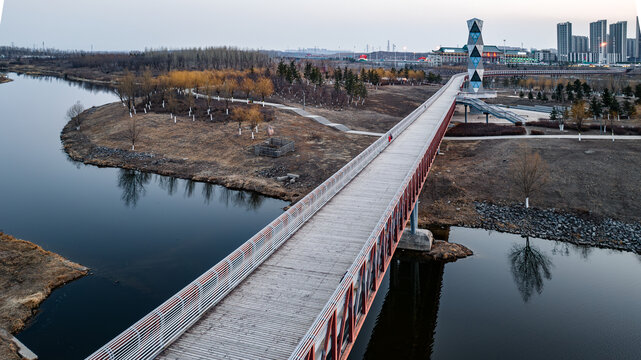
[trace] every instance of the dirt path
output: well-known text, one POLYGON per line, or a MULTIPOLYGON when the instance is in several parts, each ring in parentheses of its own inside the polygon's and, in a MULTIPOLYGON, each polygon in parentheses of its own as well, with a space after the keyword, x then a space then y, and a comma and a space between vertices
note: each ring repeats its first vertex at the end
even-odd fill
MULTIPOLYGON (((8 332, 14 334, 23 328, 27 319, 32 316, 41 302, 45 300, 52 290, 71 281, 87 274, 88 269, 82 266, 69 261, 32 243, 18 239, 0 232, 0 329, 4 329, 8 332)), ((19 359, 12 342, 0 335, 0 359, 19 359)))

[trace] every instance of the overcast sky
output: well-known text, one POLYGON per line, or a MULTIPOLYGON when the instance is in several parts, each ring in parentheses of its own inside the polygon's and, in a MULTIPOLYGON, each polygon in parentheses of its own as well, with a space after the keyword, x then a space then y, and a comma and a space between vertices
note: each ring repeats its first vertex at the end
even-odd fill
POLYGON ((543 48, 556 47, 556 23, 564 21, 572 21, 574 34, 588 35, 590 21, 605 19, 610 23, 623 20, 628 21, 628 38, 634 37, 638 0, 458 0, 454 1, 410 0, 237 0, 231 1, 205 0, 0 0, 0 45, 43 46, 64 49, 101 50, 123 50, 156 47, 178 48, 182 47, 231 45, 243 48, 286 49, 309 47, 363 51, 367 45, 385 50, 389 39, 399 50, 406 46, 409 51, 429 51, 441 46, 463 45, 467 39, 466 20, 475 16, 485 21, 484 36, 486 44, 519 46, 543 48))

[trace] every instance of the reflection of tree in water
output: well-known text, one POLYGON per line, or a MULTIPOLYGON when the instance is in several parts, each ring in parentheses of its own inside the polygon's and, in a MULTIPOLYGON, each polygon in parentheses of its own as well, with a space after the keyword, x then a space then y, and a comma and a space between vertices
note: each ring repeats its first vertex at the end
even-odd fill
POLYGON ((257 193, 253 192, 249 192, 236 190, 232 190, 221 186, 221 190, 219 192, 219 201, 227 206, 231 204, 239 207, 243 207, 248 210, 255 210, 261 206, 264 201, 265 197, 257 193))
POLYGON ((121 198, 127 206, 135 207, 138 201, 146 192, 145 187, 150 181, 152 177, 151 174, 127 169, 120 169, 118 179, 118 185, 122 190, 121 198))
POLYGON ((211 200, 215 193, 215 189, 213 184, 209 183, 203 183, 202 195, 203 195, 204 200, 205 204, 209 204, 211 200))
POLYGON ((158 176, 158 183, 160 187, 161 188, 165 190, 170 196, 174 194, 177 188, 177 179, 173 177, 162 176, 158 176))
POLYGON ((192 197, 195 187, 196 184, 197 183, 192 180, 186 180, 185 187, 185 196, 188 197, 192 197))
POLYGON ((553 255, 569 256, 571 252, 570 249, 571 249, 583 259, 587 260, 594 249, 593 247, 582 245, 577 245, 565 242, 555 241, 553 248, 551 251, 553 255))
POLYGON ((553 265, 550 259, 536 247, 530 245, 529 237, 526 237, 526 245, 514 245, 508 255, 511 265, 511 270, 518 289, 525 303, 529 301, 534 291, 541 295, 544 284, 544 279, 551 280, 551 268, 553 265))
POLYGON ((437 322, 437 318, 440 300, 444 267, 443 263, 422 260, 407 256, 396 254, 393 259, 388 271, 390 271, 389 288, 367 346, 363 359, 429 359, 432 353, 437 322))
MULTIPOLYGON (((248 210, 256 210, 263 204, 265 197, 255 192, 233 190, 220 186, 209 183, 202 183, 202 193, 204 204, 210 204, 217 192, 218 194, 219 202, 227 207, 231 205, 244 208, 248 210)), ((177 192, 179 185, 179 181, 176 177, 158 176, 157 180, 159 187, 166 191, 170 196, 177 192)), ((198 182, 190 180, 185 180, 184 191, 185 197, 192 197, 197 187, 198 182)))

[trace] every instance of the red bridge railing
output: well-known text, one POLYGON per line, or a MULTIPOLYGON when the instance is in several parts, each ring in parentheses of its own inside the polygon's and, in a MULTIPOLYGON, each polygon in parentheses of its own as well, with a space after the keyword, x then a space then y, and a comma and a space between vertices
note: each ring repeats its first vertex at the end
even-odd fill
POLYGON ((442 88, 438 93, 423 104, 365 150, 297 203, 221 261, 140 320, 88 357, 89 360, 112 360, 151 359, 160 353, 166 346, 174 341, 198 320, 206 311, 219 302, 290 237, 326 203, 356 176, 389 145, 388 136, 397 137, 420 116, 443 90, 442 88))
MULTIPOLYGON (((424 184, 455 109, 455 97, 447 114, 443 115, 440 125, 423 148, 421 153, 393 198, 366 243, 323 310, 291 356, 289 360, 342 359, 347 357, 361 328, 400 239, 404 229, 424 184)), ((438 93, 430 99, 431 104, 440 97, 444 91, 457 82, 462 82, 464 75, 457 75, 438 93)))

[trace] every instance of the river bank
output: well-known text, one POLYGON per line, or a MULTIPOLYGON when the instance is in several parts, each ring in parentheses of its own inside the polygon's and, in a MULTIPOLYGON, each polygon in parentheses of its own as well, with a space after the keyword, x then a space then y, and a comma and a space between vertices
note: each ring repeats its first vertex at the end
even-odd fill
MULTIPOLYGON (((295 202, 337 171, 374 141, 374 137, 343 133, 287 111, 275 110, 272 120, 267 124, 261 124, 253 140, 249 127, 244 125, 242 134, 238 136, 238 123, 231 121, 211 121, 178 116, 176 123, 166 114, 148 113, 135 115, 137 126, 141 132, 134 151, 130 151, 131 143, 126 134, 132 121, 126 110, 119 102, 88 109, 82 116, 83 120, 80 130, 68 122, 60 135, 65 150, 72 159, 93 165, 124 168, 222 185, 228 188, 252 191, 291 202, 295 202), (266 131, 267 125, 273 128, 276 136, 294 140, 295 151, 279 158, 255 156, 253 146, 265 142, 269 137, 266 131), (299 176, 294 179, 287 178, 288 173, 299 176)), ((213 106, 224 106, 223 102, 213 106)))
MULTIPOLYGON (((54 289, 87 274, 89 269, 67 260, 56 254, 45 250, 34 244, 0 232, 0 299, 0 328, 14 335, 24 327, 26 322, 36 311, 38 307, 54 289)), ((0 359, 20 359, 16 352, 15 345, 8 339, 0 336, 0 359)))
POLYGON ((461 226, 536 236, 549 239, 636 252, 641 252, 641 240, 638 235, 641 228, 641 195, 638 191, 641 186, 641 161, 638 155, 641 151, 641 143, 634 141, 610 141, 596 140, 579 142, 575 140, 559 139, 511 139, 488 141, 445 141, 441 147, 443 154, 438 156, 420 197, 419 223, 423 226, 461 226), (531 198, 532 207, 527 214, 532 223, 527 231, 523 231, 523 220, 526 216, 523 201, 511 182, 510 167, 516 152, 522 144, 526 144, 534 151, 539 153, 548 166, 549 178, 543 189, 531 198))

